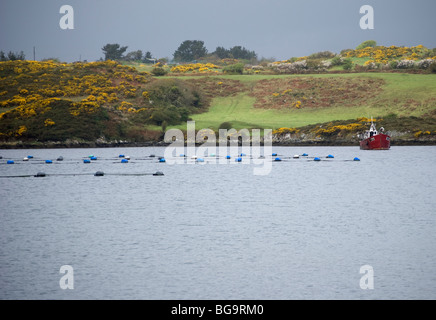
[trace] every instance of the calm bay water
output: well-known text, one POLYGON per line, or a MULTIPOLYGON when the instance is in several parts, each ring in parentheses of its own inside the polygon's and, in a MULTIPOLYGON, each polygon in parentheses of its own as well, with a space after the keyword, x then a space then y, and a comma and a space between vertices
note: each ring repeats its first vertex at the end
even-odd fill
POLYGON ((169 165, 147 156, 164 154, 164 148, 60 149, 38 150, 0 150, 0 185, 0 299, 317 299, 436 299, 436 201, 434 195, 436 188, 436 147, 393 147, 388 151, 362 151, 357 147, 272 147, 283 159, 304 153, 323 158, 321 163, 301 158, 272 163, 271 173, 264 176, 253 175, 253 164, 210 164, 169 165), (62 276, 59 271, 64 264, 74 268, 74 290, 62 290, 58 284, 62 276), (374 290, 362 290, 359 284, 362 275, 359 271, 362 265, 371 265, 374 271, 374 290), (25 177, 5 178, 5 176, 33 175, 41 171, 49 175, 45 178, 25 177), (136 176, 120 174, 151 173, 160 170, 165 176, 140 175, 136 176), (86 165, 82 160, 92 153, 98 160, 86 165), (120 163, 119 154, 129 155, 132 159, 126 164, 120 163), (99 170, 106 172, 105 177, 96 177, 92 174, 99 170), (21 160, 27 155, 35 156, 28 163, 21 160), (15 165, 6 165, 6 159, 15 159, 15 165), (58 156, 64 156, 64 162, 55 162, 58 156), (45 159, 53 159, 53 164, 44 164, 45 159), (334 159, 324 159, 327 154, 335 155, 334 159), (355 157, 359 157, 361 162, 349 161, 355 157))

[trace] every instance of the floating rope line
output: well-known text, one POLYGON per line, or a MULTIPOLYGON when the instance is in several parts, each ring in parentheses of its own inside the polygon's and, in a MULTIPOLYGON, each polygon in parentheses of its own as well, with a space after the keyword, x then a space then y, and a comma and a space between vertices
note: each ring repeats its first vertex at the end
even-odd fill
POLYGON ((0 176, 0 178, 21 178, 38 177, 59 176, 85 176, 89 175, 98 176, 103 176, 107 175, 116 176, 164 176, 163 172, 159 171, 158 171, 154 173, 105 173, 101 171, 98 171, 94 173, 77 173, 55 174, 47 174, 43 172, 39 172, 35 175, 16 175, 4 176, 0 176))

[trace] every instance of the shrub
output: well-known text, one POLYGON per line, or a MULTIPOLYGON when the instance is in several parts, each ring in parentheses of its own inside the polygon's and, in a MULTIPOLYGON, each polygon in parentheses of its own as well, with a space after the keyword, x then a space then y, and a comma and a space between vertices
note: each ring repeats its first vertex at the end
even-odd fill
POLYGON ((232 123, 230 122, 224 122, 220 124, 219 129, 224 129, 229 130, 233 128, 232 123))
POLYGON ((418 68, 423 69, 427 69, 433 64, 435 60, 431 59, 426 59, 419 61, 417 64, 418 68))
POLYGON ((307 67, 308 69, 312 69, 314 70, 319 69, 323 67, 324 67, 323 60, 321 59, 308 59, 307 62, 307 67))
POLYGON ((333 66, 337 66, 342 65, 343 62, 340 56, 335 56, 331 61, 331 65, 333 66))
POLYGON ((244 66, 244 64, 242 63, 238 63, 236 64, 230 65, 223 68, 223 72, 229 74, 243 74, 244 66))
POLYGON ((149 95, 149 107, 151 109, 151 117, 147 121, 160 126, 165 120, 169 126, 188 120, 190 114, 199 112, 207 106, 207 102, 201 90, 197 87, 179 79, 160 79, 154 81, 147 85, 145 89, 149 95))
POLYGON ((377 44, 376 41, 372 40, 369 40, 365 41, 358 46, 357 45, 356 50, 364 49, 365 48, 370 47, 375 48, 377 44))
POLYGON ((335 54, 333 52, 327 51, 324 51, 316 53, 310 55, 309 58, 312 59, 329 59, 335 57, 335 54))
POLYGON ((399 62, 395 60, 393 62, 392 60, 389 64, 392 69, 396 69, 398 65, 399 62))
POLYGON ((164 68, 158 67, 157 67, 152 70, 152 74, 155 76, 164 76, 168 73, 167 72, 164 68))
POLYGON ((402 60, 397 64, 397 68, 400 69, 406 69, 413 68, 415 65, 415 61, 413 60, 402 60))
POLYGON ((429 68, 430 72, 435 73, 436 73, 436 62, 435 62, 433 63, 429 66, 429 68))
POLYGON ((345 59, 343 62, 343 69, 346 70, 351 70, 353 66, 353 63, 351 59, 345 59))
MULTIPOLYGON (((276 70, 281 73, 301 73, 306 71, 308 67, 308 64, 306 60, 303 60, 294 62, 272 63, 268 65, 268 66, 276 70)), ((293 59, 291 59, 287 61, 293 61, 293 59)))

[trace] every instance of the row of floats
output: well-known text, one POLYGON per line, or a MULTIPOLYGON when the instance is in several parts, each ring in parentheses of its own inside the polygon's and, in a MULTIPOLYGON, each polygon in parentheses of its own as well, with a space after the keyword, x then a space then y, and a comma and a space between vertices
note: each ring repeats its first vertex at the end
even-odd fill
MULTIPOLYGON (((328 159, 334 159, 334 156, 330 154, 325 157, 318 157, 320 156, 313 157, 309 157, 308 153, 298 154, 291 157, 281 157, 276 153, 272 153, 271 157, 272 161, 277 162, 292 159, 297 159, 304 158, 310 160, 317 161, 321 161, 323 158, 328 159)), ((87 164, 98 160, 98 157, 91 155, 84 159, 83 158, 83 163, 87 164)), ((118 157, 121 163, 128 163, 131 158, 122 154, 121 153, 118 157)), ((243 158, 248 155, 244 153, 240 153, 234 158, 236 162, 242 162, 243 158)), ((194 162, 205 162, 205 159, 194 155, 190 158, 196 161, 194 162)), ((23 158, 23 161, 28 161, 35 157, 29 155, 23 158)), ((165 163, 166 159, 163 157, 158 157, 158 162, 165 163)), ((6 161, 6 164, 13 164, 16 162, 10 159, 6 161)), ((54 161, 49 159, 44 161, 47 164, 52 164, 54 161)), ((61 156, 56 159, 57 162, 62 161, 65 159, 61 156)), ((359 157, 354 157, 351 161, 360 161, 359 157)), ((225 158, 229 160, 233 158, 228 154, 225 158)), ((208 157, 216 158, 216 154, 212 154, 208 157)), ((180 153, 180 157, 186 158, 186 155, 180 153)), ((258 159, 265 159, 265 156, 261 155, 258 159)), ((147 158, 155 158, 155 155, 151 155, 147 158)))
MULTIPOLYGON (((305 153, 301 155, 295 155, 291 157, 281 157, 276 153, 272 153, 272 161, 278 162, 291 159, 297 159, 304 158, 309 160, 312 159, 314 161, 321 161, 323 157, 314 157, 310 158, 308 154, 306 153, 305 153)), ((237 162, 241 162, 243 161, 243 157, 247 156, 247 154, 243 153, 242 153, 235 157, 235 161, 237 162)), ((204 162, 205 160, 204 158, 200 158, 195 155, 190 158, 198 162, 204 162)), ((330 154, 325 157, 327 159, 334 159, 333 155, 330 154)), ((165 158, 161 157, 160 159, 159 157, 159 162, 166 162, 165 158)), ((352 161, 360 161, 359 157, 354 157, 352 161)), ((186 155, 180 153, 180 157, 182 157, 186 158, 186 155)), ((265 156, 261 155, 258 159, 265 159, 265 156)), ((228 155, 224 158, 229 159, 233 158, 229 155, 228 155)), ((210 157, 216 157, 216 155, 211 153, 210 157)))

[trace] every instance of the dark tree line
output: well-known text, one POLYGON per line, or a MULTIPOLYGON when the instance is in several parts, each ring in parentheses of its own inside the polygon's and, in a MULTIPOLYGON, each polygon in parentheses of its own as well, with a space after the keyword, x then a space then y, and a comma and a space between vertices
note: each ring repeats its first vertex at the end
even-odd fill
MULTIPOLYGON (((188 62, 200 59, 206 57, 208 54, 208 52, 204 45, 204 42, 199 40, 186 40, 180 45, 173 55, 175 61, 182 62, 188 62)), ((225 49, 224 47, 217 47, 215 51, 209 55, 214 55, 221 59, 231 58, 236 59, 248 60, 257 59, 257 54, 253 51, 251 51, 241 46, 235 46, 229 49, 225 49)))
POLYGON ((25 56, 23 51, 17 52, 15 52, 9 51, 7 54, 2 51, 0 51, 0 61, 8 61, 21 60, 25 60, 25 56))
POLYGON ((153 60, 151 52, 148 51, 144 53, 140 50, 129 52, 125 55, 124 54, 128 47, 126 46, 121 46, 118 44, 106 44, 102 49, 103 53, 105 57, 104 60, 119 60, 134 61, 138 61, 149 62, 153 60))
POLYGON ((221 59, 231 58, 236 59, 249 60, 253 59, 257 59, 257 55, 255 51, 251 51, 241 46, 235 46, 229 49, 225 49, 224 47, 217 47, 214 53, 212 54, 214 54, 221 59))
MULTIPOLYGON (((173 55, 174 60, 178 62, 190 62, 205 58, 208 56, 215 56, 221 59, 229 58, 247 60, 257 59, 257 54, 253 51, 251 51, 241 46, 235 46, 229 49, 222 47, 217 47, 215 51, 209 54, 207 49, 204 44, 204 41, 198 40, 184 40, 179 46, 173 55)), ((106 44, 102 49, 105 60, 115 60, 138 61, 145 61, 143 62, 156 61, 152 57, 151 53, 148 51, 144 53, 140 50, 130 52, 126 54, 125 53, 128 47, 117 44, 106 44)))
POLYGON ((204 45, 204 42, 199 40, 187 40, 183 42, 173 54, 175 61, 182 62, 188 62, 193 61, 206 56, 208 52, 204 45))

